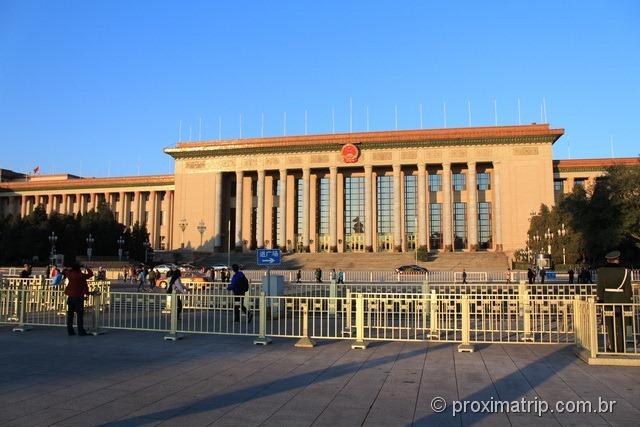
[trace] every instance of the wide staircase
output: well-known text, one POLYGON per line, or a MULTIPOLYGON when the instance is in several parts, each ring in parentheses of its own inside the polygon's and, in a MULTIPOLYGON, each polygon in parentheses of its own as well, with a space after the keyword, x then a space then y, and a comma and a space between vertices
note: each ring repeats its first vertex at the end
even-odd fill
MULTIPOLYGON (((401 265, 415 264, 415 253, 293 253, 283 255, 282 264, 276 269, 297 269, 308 270, 319 268, 324 270, 333 268, 338 269, 356 271, 377 271, 392 270, 401 265)), ((460 271, 464 268, 468 271, 505 271, 508 267, 508 258, 503 252, 465 252, 463 253, 443 253, 431 254, 427 262, 419 261, 417 264, 433 271, 460 271)), ((227 253, 213 254, 195 253, 188 261, 203 265, 227 264, 227 253)), ((245 269, 265 268, 257 266, 255 253, 239 253, 231 252, 230 262, 243 265, 245 269)))

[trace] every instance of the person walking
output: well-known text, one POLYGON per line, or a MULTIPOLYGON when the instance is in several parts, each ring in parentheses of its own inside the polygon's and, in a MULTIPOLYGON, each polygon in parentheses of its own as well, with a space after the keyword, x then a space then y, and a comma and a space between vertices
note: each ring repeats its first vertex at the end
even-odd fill
POLYGON ((533 284, 535 280, 535 274, 532 268, 530 266, 527 271, 527 276, 529 284, 533 284))
POLYGON ((140 292, 141 290, 144 291, 144 286, 146 279, 146 268, 141 268, 138 274, 138 280, 139 284, 138 285, 137 291, 140 292))
POLYGON ((465 269, 463 269, 462 274, 462 282, 463 284, 467 284, 467 274, 465 269))
POLYGON ((540 279, 540 283, 543 284, 545 283, 546 272, 544 268, 541 268, 539 273, 540 279))
POLYGON ((181 272, 179 268, 169 271, 166 275, 170 278, 166 293, 168 294, 172 294, 174 287, 176 291, 176 301, 178 313, 177 316, 177 320, 180 321, 181 320, 182 308, 183 307, 181 299, 179 295, 181 294, 185 294, 186 290, 183 285, 181 279, 181 272))
POLYGON ((568 271, 568 279, 570 284, 572 284, 574 283, 574 279, 575 271, 571 267, 568 271))
POLYGON ((89 335, 84 328, 83 318, 84 310, 84 301, 85 297, 91 294, 88 287, 87 279, 93 277, 93 273, 90 268, 86 268, 86 273, 82 273, 80 264, 76 262, 69 269, 65 269, 63 273, 67 279, 68 283, 64 291, 67 296, 67 309, 66 318, 68 335, 76 335, 73 327, 74 313, 77 314, 77 323, 78 335, 83 336, 89 335))
POLYGON ((341 270, 338 271, 338 276, 337 283, 340 284, 344 284, 344 281, 345 273, 341 270))
POLYGON ((603 309, 606 331, 607 351, 619 353, 626 352, 625 340, 626 336, 625 330, 631 318, 624 318, 623 309, 631 309, 632 307, 624 307, 623 304, 632 304, 631 272, 620 264, 620 258, 621 254, 618 250, 607 253, 605 257, 607 263, 605 266, 598 269, 597 292, 598 303, 604 303, 603 309))
POLYGON ((317 283, 322 283, 322 270, 319 268, 318 267, 315 271, 315 278, 317 283))
POLYGON ((511 284, 511 280, 512 272, 510 268, 509 267, 505 273, 506 283, 507 284, 511 284))
POLYGON ((246 308, 244 304, 244 296, 249 289, 249 284, 248 280, 237 264, 233 264, 232 267, 234 274, 227 288, 227 289, 233 293, 234 297, 234 322, 240 322, 240 309, 247 317, 247 322, 250 323, 253 318, 253 313, 246 308))
POLYGON ((24 264, 24 268, 21 272, 20 274, 20 278, 29 278, 31 275, 32 268, 31 265, 27 264, 24 264))
POLYGON ((296 283, 301 283, 302 273, 301 275, 301 271, 299 268, 296 273, 296 283))

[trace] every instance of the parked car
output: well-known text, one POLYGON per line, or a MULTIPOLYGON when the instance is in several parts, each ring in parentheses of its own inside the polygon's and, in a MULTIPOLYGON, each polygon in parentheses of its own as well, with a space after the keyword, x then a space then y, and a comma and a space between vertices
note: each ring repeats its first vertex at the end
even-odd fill
POLYGON ((190 263, 180 264, 179 268, 183 273, 186 272, 190 272, 199 271, 200 269, 200 267, 194 264, 190 263))
POLYGON ((179 267, 175 264, 171 263, 167 263, 165 264, 161 264, 154 267, 152 268, 156 270, 163 275, 167 275, 166 274, 169 270, 178 268, 179 267))
POLYGON ((217 264, 213 265, 209 268, 215 271, 219 271, 223 270, 230 269, 230 267, 226 265, 222 264, 217 264))
POLYGON ((404 265, 399 267, 395 269, 396 273, 401 274, 410 274, 427 273, 428 271, 427 269, 418 265, 412 264, 414 265, 404 265))

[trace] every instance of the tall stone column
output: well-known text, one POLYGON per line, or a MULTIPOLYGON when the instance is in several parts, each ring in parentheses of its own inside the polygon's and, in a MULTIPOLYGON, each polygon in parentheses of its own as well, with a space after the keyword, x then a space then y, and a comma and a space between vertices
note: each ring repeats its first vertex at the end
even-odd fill
POLYGON ((120 192, 119 195, 119 215, 118 222, 122 224, 125 224, 125 208, 126 210, 125 197, 126 193, 124 192, 120 192))
POLYGON ((22 194, 21 199, 20 212, 20 216, 24 218, 27 214, 27 196, 22 194))
POLYGON ((451 177, 451 167, 450 163, 443 163, 443 177, 442 181, 443 201, 442 220, 443 240, 444 250, 448 252, 453 251, 452 234, 452 222, 451 177))
POLYGON ((287 232, 287 227, 286 215, 287 211, 287 169, 280 169, 279 174, 279 185, 280 189, 279 200, 279 218, 280 228, 278 231, 278 240, 280 248, 284 251, 288 250, 287 249, 287 232))
POLYGON ((302 194, 303 201, 303 231, 302 229, 304 251, 309 252, 310 248, 310 168, 303 168, 303 196, 302 194))
POLYGON ((492 190, 493 188, 493 199, 494 203, 493 210, 495 221, 495 251, 503 251, 502 231, 501 198, 500 194, 501 192, 500 175, 500 171, 501 167, 500 162, 494 162, 494 180, 492 190))
POLYGON ((46 197, 46 203, 44 203, 45 211, 48 214, 46 215, 50 215, 52 211, 52 195, 50 194, 46 196, 42 196, 42 198, 46 197))
POLYGON ((75 213, 76 215, 82 213, 82 201, 83 197, 82 194, 78 193, 75 198, 75 213))
POLYGON ((215 182, 215 198, 214 221, 214 251, 221 251, 222 245, 222 211, 223 207, 222 194, 223 176, 222 172, 215 172, 214 176, 215 182))
POLYGON ((337 247, 337 219, 338 215, 337 208, 337 167, 333 166, 328 169, 330 169, 329 184, 329 223, 330 245, 330 252, 337 252, 338 248, 337 247))
POLYGON ((257 187, 256 185, 257 197, 256 229, 257 237, 256 235, 257 248, 264 248, 264 236, 265 232, 264 227, 264 202, 265 190, 264 186, 265 176, 265 170, 258 170, 257 187))
POLYGON ((473 251, 477 250, 478 238, 478 213, 477 208, 478 204, 477 199, 477 187, 476 166, 476 162, 468 162, 468 185, 467 189, 468 199, 468 207, 467 211, 468 225, 468 238, 469 250, 473 251))
POLYGON ((372 165, 364 165, 364 188, 365 196, 364 194, 365 222, 365 251, 369 252, 373 252, 373 246, 372 237, 373 233, 372 226, 372 219, 373 215, 372 210, 372 165))
POLYGON ((97 210, 98 206, 98 197, 97 193, 91 193, 90 198, 90 208, 85 205, 81 210, 82 213, 84 213, 90 210, 90 209, 97 210))
POLYGON ((427 238, 428 232, 426 228, 426 166, 423 162, 418 165, 418 183, 417 187, 418 195, 417 199, 418 207, 418 218, 417 241, 418 247, 425 248, 427 247, 427 238))
POLYGON ((141 192, 139 191, 135 191, 134 196, 133 217, 134 215, 133 221, 135 225, 136 222, 140 224, 141 220, 140 206, 141 192))
POLYGON ((393 237, 394 245, 394 252, 402 252, 402 247, 403 236, 402 227, 402 222, 401 218, 403 213, 401 207, 401 199, 402 195, 401 188, 401 168, 399 164, 393 164, 393 178, 394 194, 393 198, 394 220, 394 239, 393 237))
POLYGON ((242 230, 243 217, 242 213, 243 199, 243 179, 244 175, 243 171, 236 171, 236 184, 235 207, 235 251, 242 251, 243 247, 242 230))
POLYGON ((157 206, 156 202, 157 196, 157 191, 149 191, 149 208, 148 231, 150 236, 149 241, 153 249, 156 249, 157 234, 156 219, 157 217, 156 212, 157 206))
POLYGON ((166 211, 167 215, 167 249, 171 249, 174 248, 173 235, 174 227, 173 229, 174 215, 174 200, 175 190, 168 190, 166 193, 168 198, 166 211))

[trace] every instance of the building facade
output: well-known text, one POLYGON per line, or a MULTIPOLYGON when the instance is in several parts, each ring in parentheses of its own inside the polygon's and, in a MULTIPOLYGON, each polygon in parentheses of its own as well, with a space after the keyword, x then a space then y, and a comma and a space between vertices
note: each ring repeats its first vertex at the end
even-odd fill
POLYGON ((524 247, 531 213, 537 211, 542 203, 552 205, 560 192, 568 192, 576 185, 591 185, 611 162, 601 159, 552 161, 552 147, 564 130, 534 125, 316 135, 180 143, 163 151, 175 159, 175 175, 109 178, 81 178, 69 175, 17 176, 7 173, 5 181, 0 184, 0 215, 27 215, 40 203, 49 212, 82 213, 94 208, 102 199, 110 206, 119 222, 129 226, 137 222, 146 224, 154 249, 188 248, 205 251, 250 250, 279 247, 285 250, 319 252, 412 251, 419 247, 434 251, 511 251, 524 247))

